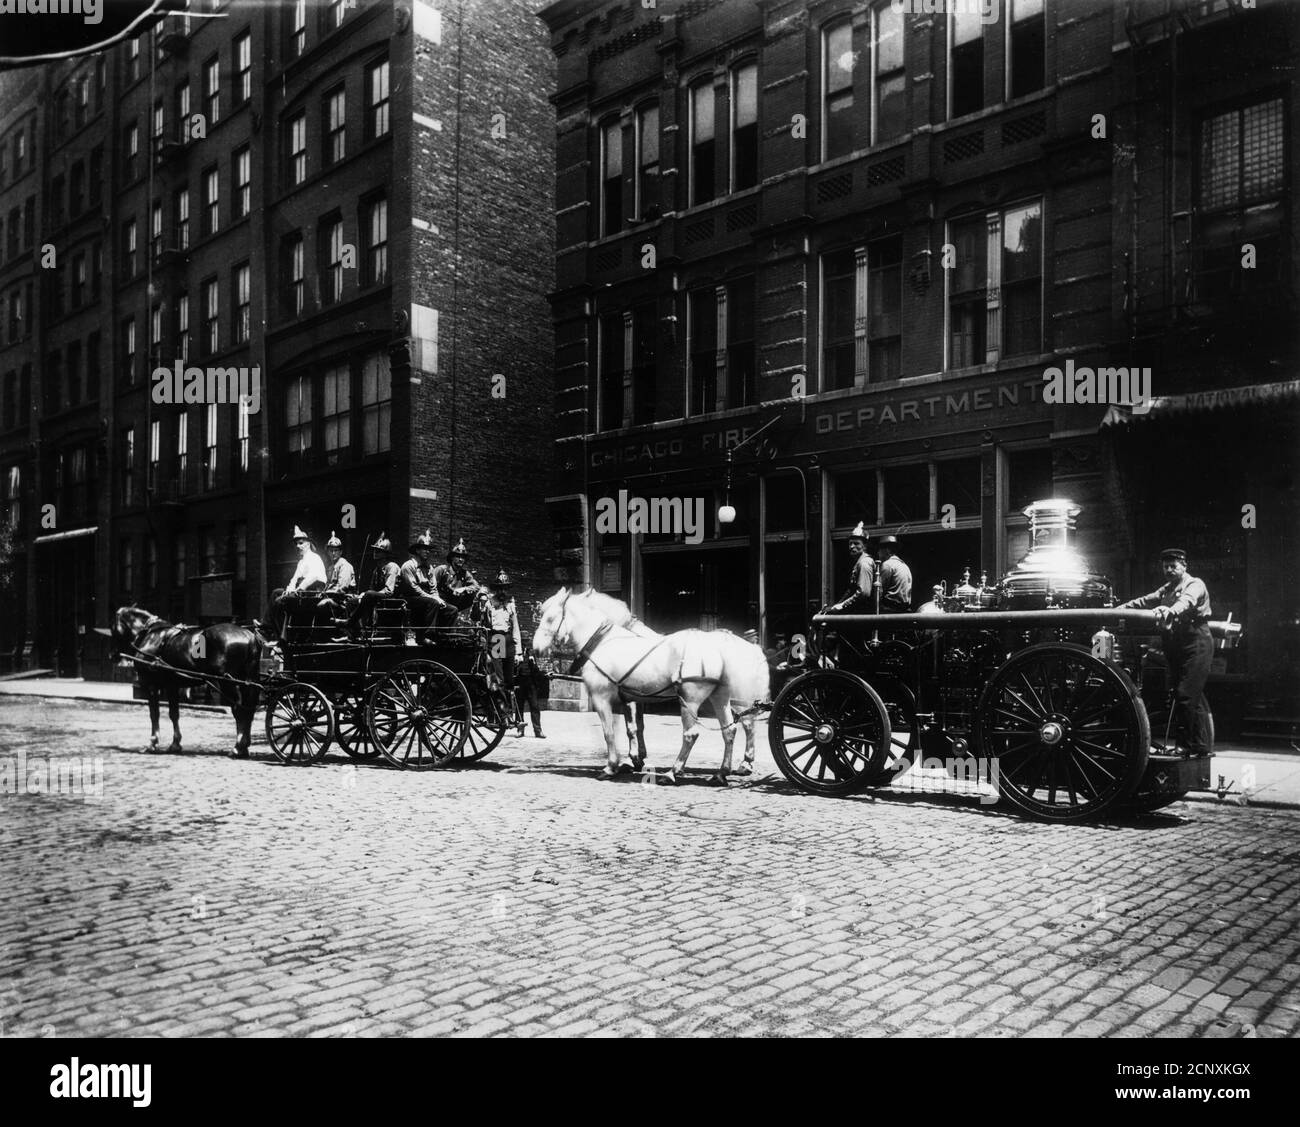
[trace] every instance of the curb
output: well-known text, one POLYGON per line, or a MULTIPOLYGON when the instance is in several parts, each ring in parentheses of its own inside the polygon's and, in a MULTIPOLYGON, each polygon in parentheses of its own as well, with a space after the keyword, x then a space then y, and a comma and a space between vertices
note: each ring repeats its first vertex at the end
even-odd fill
MULTIPOLYGON (((7 692, 0 688, 0 696, 17 698, 26 697, 48 700, 61 700, 109 704, 147 706, 149 701, 132 698, 119 699, 79 694, 46 693, 34 692, 7 692)), ((225 713, 229 711, 228 707, 180 702, 180 708, 184 710, 204 711, 219 713, 225 713)))

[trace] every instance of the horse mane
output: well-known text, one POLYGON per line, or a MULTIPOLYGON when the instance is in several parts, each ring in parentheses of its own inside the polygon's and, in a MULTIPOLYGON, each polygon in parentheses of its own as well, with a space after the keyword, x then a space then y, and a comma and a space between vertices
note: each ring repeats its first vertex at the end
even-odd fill
POLYGON ((580 597, 591 601, 594 605, 608 613, 612 612, 611 617, 617 625, 626 625, 634 616, 628 604, 614 597, 599 591, 593 588, 583 593, 580 597))

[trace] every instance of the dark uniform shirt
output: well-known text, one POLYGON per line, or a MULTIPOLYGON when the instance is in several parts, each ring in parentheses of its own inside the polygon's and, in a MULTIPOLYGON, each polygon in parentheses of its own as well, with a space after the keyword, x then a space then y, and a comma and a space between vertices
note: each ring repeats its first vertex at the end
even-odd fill
POLYGON ((369 590, 388 596, 395 595, 400 571, 399 566, 394 562, 390 560, 383 563, 376 564, 372 572, 369 590))
POLYGON ((911 602, 912 575, 908 566, 896 556, 892 556, 880 565, 881 611, 891 611, 910 610, 911 602))
POLYGON ((1170 608, 1180 625, 1191 627, 1208 621, 1211 617, 1211 606, 1205 582, 1185 572, 1180 578, 1170 581, 1151 593, 1129 601, 1124 606, 1140 609, 1151 609, 1162 605, 1170 608))
POLYGON ((411 557, 400 567, 398 583, 400 594, 407 596, 437 597, 433 577, 422 567, 416 558, 411 557))
POLYGON ((874 609, 871 600, 875 575, 875 563, 871 556, 864 551, 854 562, 848 587, 839 605, 839 610, 835 613, 869 613, 874 609))
POLYGON ((438 595, 449 605, 462 610, 470 608, 482 589, 467 569, 458 570, 451 564, 441 564, 433 570, 433 582, 438 595))

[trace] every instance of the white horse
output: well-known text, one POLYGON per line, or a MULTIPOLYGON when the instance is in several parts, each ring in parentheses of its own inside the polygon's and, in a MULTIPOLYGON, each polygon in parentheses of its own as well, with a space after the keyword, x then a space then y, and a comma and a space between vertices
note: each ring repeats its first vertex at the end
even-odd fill
MULTIPOLYGON (((743 706, 747 743, 746 759, 740 774, 750 774, 754 751, 751 709, 768 695, 768 669, 760 649, 728 633, 687 630, 664 636, 642 627, 643 633, 621 626, 602 613, 594 598, 574 595, 564 587, 543 604, 532 647, 539 656, 545 654, 556 640, 573 642, 583 660, 581 674, 601 721, 607 749, 607 762, 601 774, 611 778, 623 767, 616 743, 614 713, 626 700, 679 699, 683 729, 683 744, 674 766, 660 778, 675 784, 700 733, 699 711, 707 700, 721 723, 725 759, 715 781, 723 784, 730 773, 736 724, 732 709, 733 700, 743 706)), ((619 615, 627 611, 626 605, 610 599, 619 615)))

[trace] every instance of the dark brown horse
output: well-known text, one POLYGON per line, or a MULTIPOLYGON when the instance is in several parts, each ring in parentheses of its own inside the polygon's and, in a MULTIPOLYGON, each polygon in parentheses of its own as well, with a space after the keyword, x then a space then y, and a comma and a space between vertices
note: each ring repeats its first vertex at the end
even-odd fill
POLYGON ((151 725, 150 749, 159 749, 160 697, 166 692, 174 737, 168 751, 180 752, 179 693, 183 686, 209 684, 218 689, 222 702, 231 708, 237 727, 237 741, 232 755, 247 758, 251 737, 251 724, 259 700, 258 678, 262 639, 251 629, 226 623, 205 627, 175 626, 139 607, 123 606, 116 611, 111 631, 113 655, 133 659, 139 680, 148 697, 151 725))

